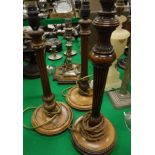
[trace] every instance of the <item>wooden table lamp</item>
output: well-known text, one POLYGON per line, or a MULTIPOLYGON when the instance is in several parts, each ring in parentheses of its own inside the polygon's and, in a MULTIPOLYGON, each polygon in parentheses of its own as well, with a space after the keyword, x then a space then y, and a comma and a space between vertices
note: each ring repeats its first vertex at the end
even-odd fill
POLYGON ((89 29, 89 27, 92 21, 89 18, 90 13, 89 4, 89 0, 86 0, 82 2, 81 12, 80 10, 81 18, 82 18, 79 22, 81 29, 80 27, 81 43, 81 74, 80 78, 77 83, 78 85, 79 86, 72 87, 68 92, 66 96, 66 99, 69 105, 76 109, 81 110, 88 110, 92 108, 92 89, 90 89, 88 81, 88 43, 89 36, 91 33, 89 29))
POLYGON ((46 68, 44 51, 45 49, 45 45, 42 39, 42 36, 44 32, 43 30, 39 28, 39 24, 38 12, 36 7, 32 5, 28 7, 28 9, 29 23, 33 30, 29 31, 29 34, 32 38, 32 48, 36 54, 37 61, 39 68, 40 72, 40 76, 43 90, 43 98, 42 96, 43 102, 44 102, 42 106, 38 107, 34 112, 32 116, 32 125, 35 130, 40 133, 46 135, 52 135, 57 134, 64 131, 70 124, 72 120, 72 113, 70 108, 65 104, 64 103, 55 101, 55 96, 51 91, 47 72, 46 68))
POLYGON ((97 42, 94 46, 90 55, 90 58, 93 63, 94 67, 94 79, 93 96, 92 111, 77 119, 74 125, 73 124, 72 137, 73 143, 78 151, 86 155, 106 155, 111 152, 115 144, 116 138, 116 136, 115 129, 110 121, 103 115, 100 112, 106 81, 107 76, 109 68, 112 63, 115 59, 116 55, 111 45, 110 40, 111 34, 119 24, 118 20, 115 16, 114 5, 115 0, 100 0, 100 1, 103 11, 98 12, 98 16, 92 22, 97 32, 97 42))

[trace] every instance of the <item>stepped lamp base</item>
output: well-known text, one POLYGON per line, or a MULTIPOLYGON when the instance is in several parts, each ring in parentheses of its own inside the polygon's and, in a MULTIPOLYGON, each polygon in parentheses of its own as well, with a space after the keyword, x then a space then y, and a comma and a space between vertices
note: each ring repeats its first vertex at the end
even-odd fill
POLYGON ((26 64, 28 65, 24 65, 23 70, 23 74, 24 78, 33 79, 41 77, 40 76, 40 74, 39 69, 37 64, 26 64))
POLYGON ((111 91, 107 93, 109 94, 111 101, 112 99, 113 106, 117 108, 121 108, 131 106, 131 96, 129 92, 126 93, 128 94, 123 95, 125 94, 120 94, 120 91, 118 90, 114 90, 116 91, 111 91))
POLYGON ((72 131, 72 140, 75 147, 79 152, 85 155, 106 155, 110 153, 114 147, 115 146, 116 136, 115 130, 111 122, 106 118, 104 119, 105 127, 104 137, 97 141, 89 141, 85 139, 81 133, 82 132, 78 132, 80 129, 81 122, 83 118, 83 116, 79 117, 81 118, 78 118, 73 127, 74 130, 75 128, 75 131, 72 131))
MULTIPOLYGON (((57 102, 57 105, 58 103, 61 109, 61 113, 56 116, 52 121, 45 125, 43 125, 43 126, 36 129, 35 130, 39 133, 45 135, 53 135, 58 134, 62 132, 67 129, 70 124, 71 124, 72 120, 72 112, 70 108, 65 104, 61 102, 57 102)), ((32 116, 32 126, 34 127, 44 123, 45 122, 49 119, 51 118, 49 117, 45 114, 43 106, 42 106, 38 108, 34 111, 34 112, 32 116)))
MULTIPOLYGON (((68 92, 66 96, 67 103, 72 107, 78 110, 88 110, 92 109, 92 97, 93 95, 88 96, 84 95, 82 95, 79 93, 79 89, 76 85, 76 87, 71 88, 68 92)), ((92 94, 92 90, 89 91, 91 91, 90 94, 92 94)))
POLYGON ((58 54, 53 55, 55 54, 50 54, 52 55, 48 56, 48 59, 51 60, 58 60, 62 58, 62 55, 58 54))
POLYGON ((125 67, 127 62, 127 58, 123 58, 119 60, 117 64, 119 68, 120 67, 121 69, 125 69, 125 67))
POLYGON ((75 84, 78 79, 79 79, 81 70, 81 65, 79 64, 73 64, 75 68, 78 68, 78 73, 74 73, 76 72, 73 70, 69 71, 65 73, 62 73, 62 67, 60 66, 61 67, 56 67, 55 72, 53 76, 53 80, 59 81, 57 82, 60 84, 75 84))
MULTIPOLYGON (((71 56, 73 56, 77 54, 78 53, 74 50, 71 51, 71 56)), ((65 50, 64 55, 66 55, 67 51, 66 52, 65 50)))

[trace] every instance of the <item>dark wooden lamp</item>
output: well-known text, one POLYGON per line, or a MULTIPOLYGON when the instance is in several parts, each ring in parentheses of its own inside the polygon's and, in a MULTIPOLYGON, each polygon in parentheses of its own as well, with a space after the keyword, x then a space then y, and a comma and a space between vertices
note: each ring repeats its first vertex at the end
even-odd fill
POLYGON ((32 5, 28 7, 28 9, 29 23, 32 28, 32 29, 29 33, 29 34, 32 38, 32 45, 31 43, 32 48, 36 54, 37 61, 39 68, 40 72, 40 76, 43 90, 43 105, 37 108, 34 112, 32 116, 32 125, 36 131, 42 134, 47 135, 52 135, 57 134, 65 130, 70 124, 72 120, 72 113, 70 108, 65 104, 64 103, 55 101, 55 97, 50 88, 48 76, 46 68, 44 51, 45 49, 45 45, 42 39, 42 36, 44 32, 43 30, 39 28, 39 24, 38 12, 36 7, 32 5))
POLYGON ((81 26, 80 30, 81 40, 81 74, 80 78, 83 80, 78 79, 78 86, 74 87, 69 90, 67 96, 66 94, 66 99, 69 105, 70 105, 74 108, 80 110, 88 110, 92 108, 92 91, 93 90, 89 89, 88 77, 87 79, 88 73, 88 42, 89 36, 91 33, 89 29, 89 27, 92 21, 89 18, 90 13, 89 4, 89 0, 83 0, 81 9, 80 13, 82 18, 79 22, 80 26, 81 26))
POLYGON ((100 0, 100 1, 103 11, 99 12, 98 11, 98 15, 93 21, 93 25, 95 28, 97 32, 97 42, 95 46, 94 46, 90 55, 90 58, 93 63, 94 67, 94 83, 93 96, 92 111, 83 116, 77 119, 73 127, 72 134, 71 132, 73 143, 77 150, 86 155, 104 155, 110 153, 114 146, 115 145, 116 137, 115 129, 112 124, 105 116, 100 113, 104 91, 107 76, 109 68, 111 64, 116 58, 116 54, 115 54, 112 46, 111 45, 110 40, 111 34, 119 24, 118 20, 115 17, 114 4, 115 0, 100 0))

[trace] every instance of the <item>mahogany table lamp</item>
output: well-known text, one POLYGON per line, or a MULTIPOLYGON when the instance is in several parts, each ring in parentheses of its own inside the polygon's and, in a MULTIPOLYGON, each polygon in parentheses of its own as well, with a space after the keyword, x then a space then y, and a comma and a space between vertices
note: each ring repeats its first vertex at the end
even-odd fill
POLYGON ((71 133, 73 142, 77 150, 83 154, 88 155, 104 155, 110 153, 115 145, 116 138, 116 134, 115 129, 110 121, 103 115, 100 112, 106 81, 109 68, 112 63, 116 58, 116 55, 111 45, 110 40, 111 34, 119 24, 118 20, 115 16, 114 5, 115 0, 100 0, 101 5, 103 11, 98 12, 98 16, 94 19, 92 23, 95 28, 97 32, 97 42, 94 46, 90 55, 90 58, 93 63, 94 67, 94 79, 93 96, 92 111, 87 113, 76 120, 75 124, 73 125, 73 129, 71 133))
POLYGON ((64 103, 55 101, 55 96, 51 91, 47 72, 46 67, 44 51, 45 49, 45 45, 42 39, 42 36, 44 32, 43 30, 39 28, 39 24, 38 12, 36 7, 32 5, 28 7, 28 9, 29 23, 33 30, 29 31, 29 34, 32 38, 32 45, 31 43, 32 48, 36 54, 37 62, 39 67, 42 86, 43 92, 43 96, 42 98, 44 103, 35 110, 32 116, 32 125, 35 130, 40 133, 46 135, 52 135, 57 134, 64 131, 70 124, 72 120, 72 113, 70 108, 65 104, 64 103))
POLYGON ((66 99, 69 105, 76 109, 81 110, 88 110, 92 108, 92 89, 90 89, 88 81, 88 43, 89 36, 91 33, 89 29, 89 27, 92 21, 89 18, 90 13, 89 4, 89 0, 83 0, 81 9, 80 13, 82 20, 81 18, 79 22, 81 29, 80 27, 81 43, 81 75, 79 80, 78 78, 77 86, 71 88, 68 92, 66 96, 66 99))

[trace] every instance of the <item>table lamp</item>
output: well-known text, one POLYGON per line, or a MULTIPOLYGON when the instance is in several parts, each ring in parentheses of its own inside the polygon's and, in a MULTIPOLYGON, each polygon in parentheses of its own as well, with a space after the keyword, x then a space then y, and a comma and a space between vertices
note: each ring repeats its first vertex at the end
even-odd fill
POLYGON ((46 67, 44 51, 45 49, 45 45, 42 39, 42 36, 44 32, 43 30, 39 28, 40 22, 39 24, 38 12, 36 7, 32 5, 31 7, 31 4, 28 8, 29 23, 33 30, 29 31, 29 34, 32 38, 32 48, 36 54, 37 62, 39 67, 42 86, 43 92, 43 96, 42 98, 44 103, 35 110, 32 115, 32 125, 35 130, 39 133, 46 135, 52 135, 60 133, 67 129, 70 124, 72 120, 72 113, 70 108, 65 104, 64 103, 55 101, 55 96, 51 91, 48 76, 46 67))
MULTIPOLYGON (((126 21, 126 17, 124 16, 120 16, 118 17, 120 24, 116 29, 116 30, 112 32, 111 39, 111 43, 114 49, 117 56, 118 59, 124 51, 127 44, 128 39, 130 35, 130 32, 122 28, 122 23, 126 21)), ((108 91, 114 89, 120 88, 121 85, 120 74, 116 67, 117 63, 117 60, 115 60, 109 70, 108 76, 107 79, 106 86, 105 90, 108 91)))
POLYGON ((81 11, 80 12, 81 18, 79 22, 81 29, 80 27, 81 43, 81 75, 79 80, 78 78, 77 86, 71 88, 68 92, 66 96, 67 103, 74 108, 80 110, 88 110, 92 108, 92 89, 90 89, 88 79, 88 42, 89 36, 91 33, 89 28, 92 21, 89 19, 90 13, 89 4, 89 0, 83 0, 82 3, 81 11))
POLYGON ((126 107, 131 105, 131 96, 129 92, 128 91, 128 87, 130 79, 131 73, 131 42, 130 40, 129 45, 128 56, 126 66, 124 75, 120 89, 113 91, 108 92, 109 95, 112 101, 113 105, 117 108, 121 108, 126 107))
POLYGON ((90 55, 90 58, 93 63, 94 69, 94 78, 93 97, 92 108, 91 112, 86 113, 85 115, 78 118, 74 124, 72 130, 71 134, 74 146, 80 153, 90 155, 106 155, 111 152, 115 145, 116 139, 116 134, 115 129, 112 124, 105 116, 100 113, 102 102, 105 87, 108 71, 111 64, 115 59, 116 55, 110 42, 111 34, 119 24, 119 22, 115 16, 114 5, 115 0, 100 0, 101 5, 103 10, 99 12, 97 16, 92 23, 95 28, 97 32, 97 42, 94 46, 90 55))

